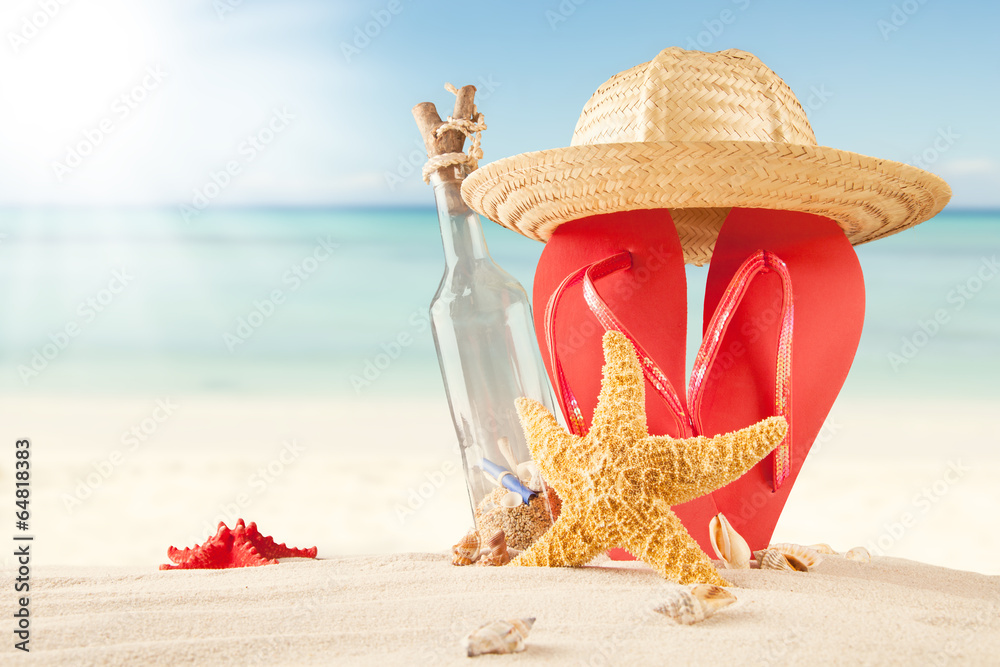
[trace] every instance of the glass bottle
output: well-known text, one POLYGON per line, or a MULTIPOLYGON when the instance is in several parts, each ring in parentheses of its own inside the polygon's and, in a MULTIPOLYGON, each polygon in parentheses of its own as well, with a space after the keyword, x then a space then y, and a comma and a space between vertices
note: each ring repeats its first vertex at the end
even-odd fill
POLYGON ((460 447, 474 518, 483 541, 500 529, 504 529, 508 545, 523 550, 551 525, 555 494, 547 490, 530 457, 515 406, 517 397, 532 397, 556 415, 551 390, 538 352, 527 294, 519 282, 494 262, 489 253, 478 214, 461 200, 460 187, 468 172, 464 164, 440 169, 430 176, 437 206, 446 264, 444 275, 430 308, 433 334, 444 383, 460 447))

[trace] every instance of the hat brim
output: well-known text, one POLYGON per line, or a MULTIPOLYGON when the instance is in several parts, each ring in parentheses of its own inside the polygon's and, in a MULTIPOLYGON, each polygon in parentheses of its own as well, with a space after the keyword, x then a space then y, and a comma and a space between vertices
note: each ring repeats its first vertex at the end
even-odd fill
MULTIPOLYGON (((685 142, 679 141, 582 145, 527 153, 498 160, 473 172, 463 183, 461 194, 470 207, 494 221, 535 240, 546 241, 558 226, 574 219, 603 213, 654 208, 688 209, 737 207, 781 209, 808 212, 831 218, 838 223, 854 246, 902 231, 936 215, 948 203, 952 192, 942 178, 909 165, 822 146, 738 141, 685 142)), ((678 229, 688 262, 699 264, 709 260, 718 230, 717 226, 707 229, 678 229)))

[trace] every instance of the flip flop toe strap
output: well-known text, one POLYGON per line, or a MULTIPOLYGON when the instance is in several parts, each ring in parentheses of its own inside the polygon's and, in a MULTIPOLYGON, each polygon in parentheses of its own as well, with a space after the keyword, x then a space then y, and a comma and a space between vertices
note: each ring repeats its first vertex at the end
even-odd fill
POLYGON ((784 417, 790 423, 786 436, 773 453, 773 486, 776 491, 790 474, 791 438, 791 348, 793 325, 793 308, 790 275, 784 262, 770 251, 761 250, 748 257, 733 276, 706 330, 702 345, 696 357, 688 388, 691 410, 686 409, 684 400, 678 395, 665 375, 637 340, 614 314, 597 290, 594 281, 632 266, 631 254, 624 251, 580 268, 568 275, 551 295, 546 307, 545 318, 546 342, 550 358, 550 366, 556 379, 558 400, 573 433, 581 436, 587 433, 588 428, 565 374, 555 339, 555 320, 559 304, 568 289, 582 282, 585 301, 603 328, 621 332, 636 349, 645 377, 670 410, 678 429, 679 437, 686 438, 701 432, 701 410, 706 378, 710 373, 733 315, 756 277, 774 270, 781 279, 782 290, 775 387, 775 413, 784 417))
POLYGON ((791 280, 789 272, 784 262, 770 251, 759 250, 746 259, 736 272, 727 287, 706 329, 702 344, 696 357, 689 382, 688 393, 692 420, 698 432, 702 431, 701 411, 706 379, 709 375, 715 362, 732 317, 742 301, 754 279, 773 271, 780 277, 782 291, 782 299, 780 313, 780 331, 777 342, 777 363, 775 381, 775 414, 784 417, 788 423, 786 436, 773 452, 773 490, 777 490, 790 474, 790 462, 792 441, 791 430, 791 362, 793 323, 794 319, 791 280))
POLYGON ((567 289, 583 281, 584 300, 605 331, 613 330, 621 332, 635 348, 641 363, 644 375, 669 408, 678 428, 679 437, 687 438, 694 434, 693 427, 685 408, 683 399, 679 396, 668 379, 637 340, 613 313, 596 289, 594 280, 631 267, 633 258, 626 250, 616 254, 581 268, 566 277, 550 297, 546 307, 545 320, 546 341, 550 357, 550 364, 558 384, 557 393, 560 404, 570 423, 570 428, 575 435, 585 435, 588 429, 575 397, 566 379, 555 341, 555 318, 558 306, 567 289))

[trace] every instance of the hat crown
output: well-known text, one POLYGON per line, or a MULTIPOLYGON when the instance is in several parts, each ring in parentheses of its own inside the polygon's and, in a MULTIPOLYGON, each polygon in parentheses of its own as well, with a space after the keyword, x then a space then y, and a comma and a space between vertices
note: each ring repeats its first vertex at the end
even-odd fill
POLYGON ((607 81, 593 94, 584 107, 573 135, 572 146, 613 143, 684 141, 745 141, 816 145, 815 136, 801 105, 786 83, 752 54, 736 49, 708 53, 672 47, 664 50, 654 59, 618 74, 607 81))

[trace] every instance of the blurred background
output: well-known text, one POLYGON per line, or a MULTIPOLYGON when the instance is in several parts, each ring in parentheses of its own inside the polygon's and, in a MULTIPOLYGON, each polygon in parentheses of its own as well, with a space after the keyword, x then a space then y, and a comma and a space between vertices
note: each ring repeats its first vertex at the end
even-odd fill
MULTIPOLYGON (((1000 362, 1000 137, 995 129, 998 7, 988 3, 715 1, 702 3, 569 0, 504 4, 231 0, 95 0, 85 3, 17 0, 0 9, 6 44, 0 48, 0 409, 2 494, 13 497, 14 439, 32 440, 31 529, 37 564, 157 566, 169 545, 190 546, 241 515, 288 544, 320 547, 320 556, 447 549, 473 521, 426 314, 444 265, 431 190, 419 177, 425 154, 409 108, 432 100, 445 116, 454 101, 442 84, 474 84, 489 128, 482 137, 486 160, 567 144, 583 103, 604 80, 673 46, 710 51, 736 47, 753 52, 788 82, 805 107, 821 144, 917 165, 945 177, 955 194, 946 212, 914 229, 858 249, 869 291, 865 329, 853 369, 791 496, 775 539, 868 547, 873 553, 998 574, 999 536, 981 527, 1000 501, 1000 432, 997 421, 1000 362)), ((492 255, 529 290, 541 245, 483 220, 492 255)), ((697 347, 705 269, 689 268, 689 364, 697 347)))

